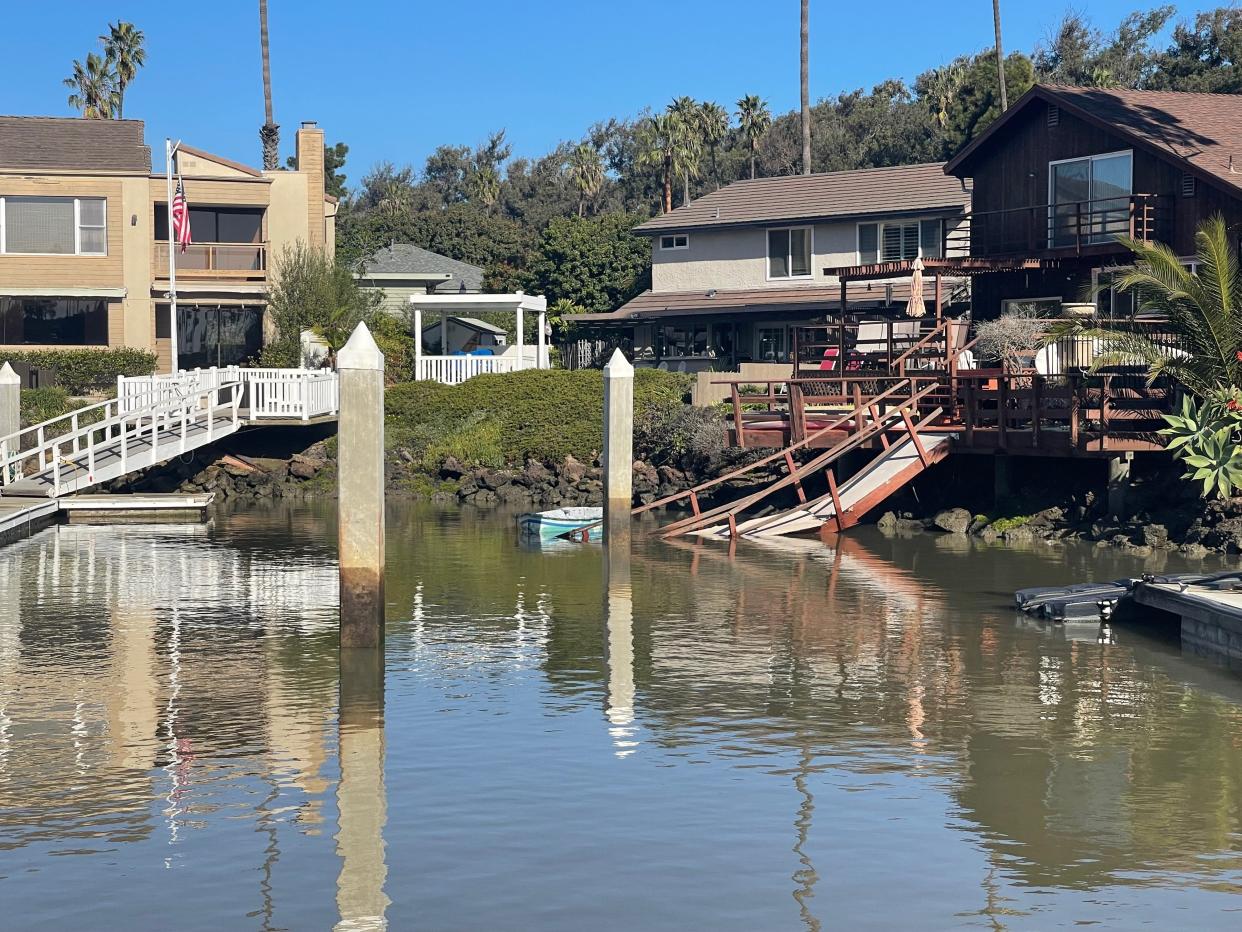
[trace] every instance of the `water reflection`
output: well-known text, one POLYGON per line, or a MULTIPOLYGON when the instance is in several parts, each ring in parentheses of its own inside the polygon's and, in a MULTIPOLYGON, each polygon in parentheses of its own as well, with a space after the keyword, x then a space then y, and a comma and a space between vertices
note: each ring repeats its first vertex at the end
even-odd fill
POLYGON ((59 528, 0 553, 0 886, 10 913, 46 927, 157 927, 173 914, 182 928, 460 927, 467 928, 769 928, 877 925, 1042 927, 1071 921, 1185 926, 1186 909, 1212 927, 1242 886, 1242 681, 1121 625, 1107 644, 1091 626, 1046 627, 1012 615, 1008 593, 1022 585, 1135 572, 1133 559, 1085 548, 953 550, 940 538, 889 539, 863 531, 832 541, 784 540, 727 547, 636 538, 630 551, 575 546, 549 553, 518 548, 510 525, 481 514, 396 508, 390 516, 388 668, 338 666, 331 510, 307 505, 222 514, 211 528, 59 528))

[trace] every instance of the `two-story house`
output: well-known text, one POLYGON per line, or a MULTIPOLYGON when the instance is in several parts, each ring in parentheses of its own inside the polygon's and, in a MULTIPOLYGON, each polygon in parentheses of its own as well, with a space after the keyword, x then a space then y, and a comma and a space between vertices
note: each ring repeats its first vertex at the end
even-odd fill
POLYGON ((1134 312, 1132 298, 1109 287, 1110 268, 1128 263, 1130 254, 1119 236, 1163 242, 1189 262, 1193 258, 1195 230, 1204 219, 1221 213, 1236 237, 1242 230, 1242 95, 1145 91, 1037 85, 945 165, 948 174, 973 181, 974 202, 969 234, 949 243, 948 256, 962 256, 959 266, 973 275, 973 312, 975 319, 992 319, 1014 305, 1033 305, 1044 316, 1057 316, 1065 303, 1092 303, 1102 316, 1122 318, 1134 312))
MULTIPOLYGON (((162 370, 170 365, 169 268, 166 176, 153 172, 142 121, 0 116, 0 349, 128 346, 157 352, 162 370)), ((253 357, 262 346, 264 309, 272 259, 297 241, 333 251, 336 204, 324 191, 323 132, 308 122, 297 133, 297 170, 264 172, 182 145, 178 159, 191 216, 194 245, 177 255, 179 361, 182 367, 231 364, 253 357)))
MULTIPOLYGON (((911 289, 883 281, 860 283, 843 296, 837 276, 825 274, 824 267, 942 255, 943 240, 961 225, 972 203, 968 183, 946 176, 940 163, 738 181, 635 228, 635 232, 651 238, 653 287, 612 313, 575 315, 571 320, 584 331, 623 337, 631 343, 636 363, 686 371, 731 370, 746 362, 787 363, 791 358, 794 328, 830 318, 838 312, 845 296, 850 312, 892 316, 902 314, 911 289)), ((935 300, 931 279, 927 280, 927 307, 935 300)), ((952 287, 941 292, 947 305, 952 287)))

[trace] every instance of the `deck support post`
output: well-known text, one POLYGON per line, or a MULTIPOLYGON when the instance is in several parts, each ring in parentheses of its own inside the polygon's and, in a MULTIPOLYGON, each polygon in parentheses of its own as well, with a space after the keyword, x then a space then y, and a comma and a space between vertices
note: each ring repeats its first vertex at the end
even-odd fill
MULTIPOLYGON (((0 438, 15 434, 20 428, 20 378, 10 364, 6 360, 0 368, 0 438)), ((0 459, 8 454, 7 444, 0 443, 0 459)), ((10 478, 16 478, 16 467, 15 465, 10 478)))
POLYGON ((634 369, 620 349, 616 349, 603 371, 604 383, 604 440, 604 535, 607 545, 629 544, 633 490, 633 393, 634 369))
POLYGON ((340 629, 340 648, 382 648, 384 637, 385 496, 384 475, 384 358, 365 324, 360 322, 338 356, 340 390, 338 476, 339 521, 340 629))
POLYGON ((1127 453, 1117 456, 1107 459, 1107 502, 1109 515, 1115 517, 1121 517, 1126 509, 1128 494, 1131 484, 1131 469, 1133 453, 1127 453))

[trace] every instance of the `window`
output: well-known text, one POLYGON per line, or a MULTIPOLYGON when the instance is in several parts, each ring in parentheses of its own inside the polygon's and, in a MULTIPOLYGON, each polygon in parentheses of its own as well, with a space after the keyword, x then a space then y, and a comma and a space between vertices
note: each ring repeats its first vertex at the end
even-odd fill
POLYGON ((811 278, 811 246, 812 234, 809 226, 799 228, 777 229, 768 230, 768 278, 773 279, 802 278, 811 278))
POLYGON ((42 345, 107 345, 108 302, 103 299, 83 299, 48 297, 26 297, 22 298, 0 298, 0 344, 15 345, 25 344, 42 345))
POLYGON ((661 250, 681 250, 688 249, 688 234, 673 234, 660 236, 660 246, 661 250))
POLYGON ((708 356, 708 327, 704 326, 667 326, 660 328, 658 352, 661 358, 708 356))
POLYGON ((786 348, 786 327, 767 327, 759 328, 756 335, 758 352, 757 356, 758 360, 766 362, 779 362, 788 361, 789 357, 786 348))
POLYGON ((1128 151, 1049 163, 1049 245, 1053 248, 1105 242, 1129 232, 1129 198, 1132 192, 1132 153, 1128 151))
MULTIPOLYGON (((179 304, 177 310, 179 363, 186 368, 235 365, 242 364, 256 357, 262 348, 262 307, 247 305, 201 305, 179 304)), ((171 336, 169 304, 159 304, 156 308, 156 339, 167 339, 171 336)))
MULTIPOLYGON (((263 208, 215 207, 190 207, 191 236, 195 243, 214 243, 263 244, 263 208)), ((157 242, 168 242, 167 208, 165 204, 156 204, 154 219, 154 237, 157 242)))
POLYGON ((909 260, 919 257, 939 257, 941 253, 941 241, 940 220, 933 219, 921 221, 904 221, 885 223, 867 223, 858 225, 858 251, 860 264, 909 260))
POLYGON ((0 253, 13 254, 68 255, 84 255, 103 256, 107 253, 106 221, 106 200, 99 198, 0 196, 0 253))

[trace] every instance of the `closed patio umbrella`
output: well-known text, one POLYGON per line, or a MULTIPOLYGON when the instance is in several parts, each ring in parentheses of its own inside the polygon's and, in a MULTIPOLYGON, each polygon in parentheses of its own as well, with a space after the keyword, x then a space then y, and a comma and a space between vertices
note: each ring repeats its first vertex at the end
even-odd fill
POLYGON ((910 285, 910 294, 906 310, 908 316, 916 318, 923 317, 926 312, 923 294, 923 264, 920 258, 916 258, 914 262, 910 285))

